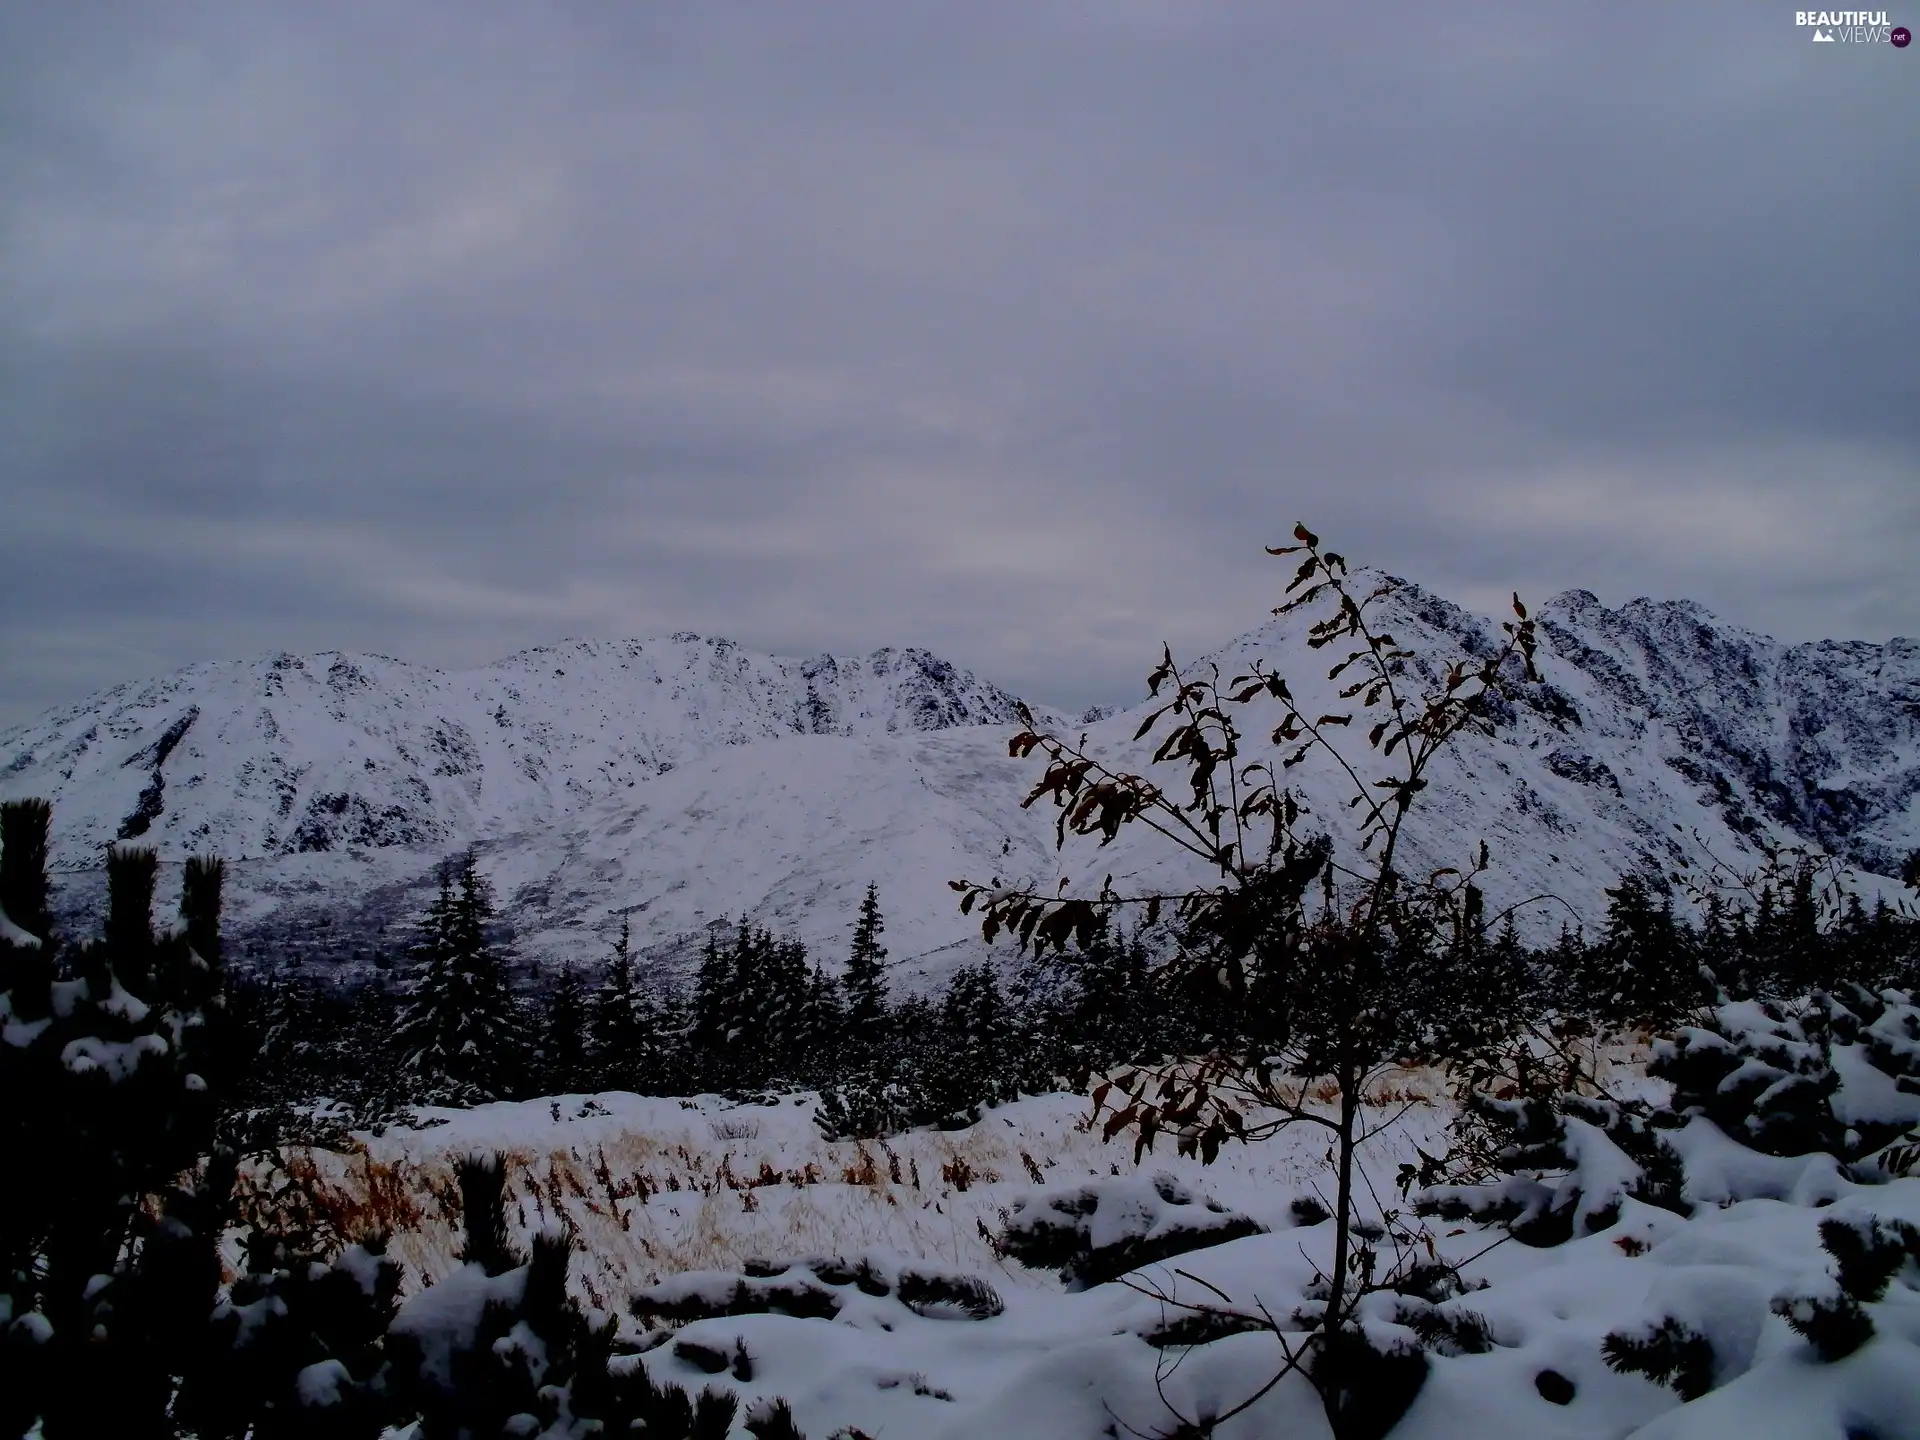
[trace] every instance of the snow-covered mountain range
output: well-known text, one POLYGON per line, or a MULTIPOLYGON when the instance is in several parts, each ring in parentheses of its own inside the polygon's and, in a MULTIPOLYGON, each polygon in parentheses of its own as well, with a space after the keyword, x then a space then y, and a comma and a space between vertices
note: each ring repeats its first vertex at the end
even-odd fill
MULTIPOLYGON (((230 857, 230 925, 261 960, 286 947, 363 960, 402 944, 395 927, 419 909, 435 861, 474 844, 528 957, 594 963, 624 914, 641 946, 668 960, 724 915, 797 931, 827 957, 838 952, 865 884, 880 885, 893 953, 907 974, 937 975, 978 948, 945 883, 954 877, 1097 881, 1104 875, 1199 876, 1148 834, 1055 854, 1050 811, 1020 808, 1039 764, 1007 758, 1015 697, 920 650, 882 650, 863 658, 782 659, 684 633, 665 640, 566 643, 522 652, 482 669, 448 673, 377 656, 334 654, 206 664, 102 693, 0 735, 0 798, 39 794, 54 801, 54 859, 71 906, 91 904, 103 845, 134 838, 173 862, 207 849, 230 857)), ((1664 870, 1681 858, 1752 859, 1758 839, 1819 844, 1882 876, 1920 841, 1920 642, 1781 644, 1722 622, 1692 603, 1639 600, 1613 611, 1585 592, 1567 592, 1540 609, 1542 684, 1502 720, 1494 737, 1464 739, 1437 774, 1409 843, 1415 861, 1455 864, 1484 836, 1493 846, 1495 900, 1551 893, 1588 920, 1601 911, 1601 888, 1627 869, 1664 870)), ((1437 659, 1490 643, 1497 626, 1408 584, 1382 615, 1403 646, 1437 659)), ((1210 656, 1228 677, 1261 656, 1310 697, 1328 665, 1295 616, 1260 627, 1210 656)), ((1096 750, 1143 770, 1152 741, 1131 742, 1141 708, 1075 720, 1035 707, 1043 724, 1082 726, 1096 750)), ((1337 827, 1345 795, 1329 765, 1295 771, 1312 810, 1337 827)), ((1255 706, 1246 728, 1256 740, 1272 727, 1255 706)), ((1535 923, 1557 925, 1566 907, 1540 907, 1535 923)))

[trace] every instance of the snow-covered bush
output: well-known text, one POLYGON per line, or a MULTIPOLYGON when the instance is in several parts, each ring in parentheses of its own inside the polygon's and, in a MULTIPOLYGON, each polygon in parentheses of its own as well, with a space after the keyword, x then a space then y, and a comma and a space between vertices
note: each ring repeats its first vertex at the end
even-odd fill
POLYGON ((1712 1389, 1715 1354, 1709 1339, 1672 1316, 1665 1316, 1656 1324, 1634 1331, 1616 1331, 1608 1334, 1602 1342, 1602 1352, 1609 1366, 1617 1371, 1642 1375, 1656 1384, 1671 1386, 1682 1400, 1692 1401, 1712 1389))
POLYGON ((1410 1336, 1379 1337, 1366 1326, 1355 1325, 1317 1337, 1307 1369, 1323 1399, 1330 1428, 1337 1440, 1383 1440, 1401 1420, 1425 1383, 1431 1366, 1423 1347, 1410 1336))
POLYGON ((1920 1228, 1903 1220, 1885 1221, 1871 1216, 1849 1222, 1833 1218, 1820 1225, 1821 1246, 1836 1261, 1836 1273, 1824 1282, 1774 1297, 1772 1309, 1813 1346, 1821 1361, 1831 1363, 1848 1357, 1874 1336, 1875 1326, 1867 1307, 1883 1300, 1896 1274, 1911 1261, 1920 1262, 1920 1228))
POLYGON ((1857 1162, 1888 1145, 1920 1120, 1920 1010, 1904 992, 1848 986, 1834 996, 1819 991, 1797 1001, 1728 1003, 1717 1007, 1708 1026, 1683 1028, 1673 1040, 1656 1043, 1648 1071, 1674 1087, 1668 1110, 1677 1117, 1703 1117, 1745 1146, 1776 1157, 1824 1153, 1844 1162, 1857 1162))
POLYGON ((815 1122, 824 1137, 830 1140, 889 1138, 927 1121, 928 1102, 923 1088, 897 1066, 875 1058, 844 1080, 823 1087, 815 1122))
POLYGON ((1126 1177, 1038 1191, 1017 1199, 997 1244, 1004 1254, 1031 1268, 1058 1270, 1069 1291, 1113 1281, 1142 1266, 1265 1230, 1261 1225, 1196 1192, 1173 1176, 1163 1173, 1150 1178, 1126 1177))
POLYGON ((1497 1137, 1488 1149, 1488 1161, 1503 1176, 1497 1182, 1429 1187, 1416 1199, 1416 1211, 1450 1220, 1465 1218, 1504 1223, 1513 1237, 1528 1245, 1550 1246, 1615 1225, 1627 1198, 1681 1212, 1681 1161, 1661 1132, 1660 1121, 1672 1119, 1640 1105, 1576 1095, 1504 1100, 1471 1093, 1465 1099, 1466 1115, 1497 1137))
MULTIPOLYGON (((615 1317, 589 1314, 569 1297, 566 1284, 572 1241, 563 1229, 538 1233, 524 1254, 508 1241, 504 1205, 504 1170, 498 1156, 474 1156, 457 1167, 464 1236, 462 1268, 402 1303, 387 1330, 385 1387, 389 1423, 416 1417, 421 1440, 470 1435, 562 1436, 641 1433, 666 1440, 722 1440, 737 1417, 737 1400, 729 1392, 705 1391, 696 1399, 680 1387, 656 1382, 636 1357, 614 1356, 615 1317)), ((791 1418, 778 1406, 753 1423, 772 1426, 771 1434, 792 1434, 791 1418)), ((744 1350, 735 1365, 736 1378, 751 1378, 744 1350)))
POLYGON ((721 1271, 685 1272, 640 1292, 630 1300, 629 1310, 644 1323, 674 1328, 700 1320, 767 1314, 824 1319, 837 1318, 854 1295, 891 1301, 924 1318, 990 1319, 1004 1312, 1004 1301, 991 1285, 973 1275, 940 1269, 921 1262, 903 1263, 880 1256, 865 1256, 850 1260, 842 1257, 810 1257, 786 1261, 749 1263, 744 1273, 721 1271))
POLYGON ((174 1413, 201 1437, 288 1434, 373 1440, 386 1424, 387 1411, 385 1338, 396 1307, 402 1272, 378 1236, 346 1249, 329 1263, 308 1255, 289 1254, 278 1240, 256 1232, 249 1237, 247 1269, 213 1311, 198 1364, 188 1370, 174 1413))
MULTIPOLYGON (((1761 1345, 1767 1326, 1783 1323, 1818 1361, 1836 1365, 1873 1348, 1883 1330, 1904 1337, 1920 1290, 1920 1200, 1906 1160, 1920 1117, 1920 1012, 1904 992, 1850 988, 1789 1001, 1727 1002, 1655 1047, 1648 1071, 1668 1092, 1621 1100, 1569 1094, 1472 1100, 1468 1116, 1493 1175, 1480 1183, 1430 1187, 1416 1201, 1428 1213, 1501 1225, 1531 1246, 1562 1246, 1617 1226, 1633 1229, 1619 1243, 1629 1257, 1645 1253, 1698 1272, 1692 1284, 1653 1286, 1636 1322, 1610 1328, 1600 1348, 1609 1368, 1671 1388, 1684 1402, 1699 1402, 1745 1376, 1783 1344, 1761 1345), (1804 1252, 1814 1240, 1830 1268, 1780 1274, 1780 1256, 1804 1252), (1650 1222, 1657 1210, 1685 1219, 1650 1222), (1876 1315, 1902 1317, 1889 1328, 1876 1315)), ((1910 1339, 1896 1337, 1882 1366, 1904 1366, 1910 1339)))
POLYGON ((1699 1204, 1817 1194, 1819 1172, 1869 1183, 1903 1173, 1912 1132, 1920 1121, 1920 1010, 1904 992, 1849 989, 1843 1000, 1820 992, 1793 1002, 1731 1002, 1654 1046, 1647 1072, 1670 1087, 1665 1099, 1598 1097, 1567 1092, 1510 1099, 1468 1096, 1465 1118, 1478 1133, 1470 1146, 1500 1178, 1481 1183, 1430 1187, 1419 1196, 1418 1208, 1446 1219, 1467 1216, 1505 1222, 1516 1237, 1530 1244, 1553 1244, 1610 1227, 1627 1197, 1687 1215, 1699 1204))
POLYGON ((103 940, 64 947, 50 925, 45 863, 50 808, 42 801, 16 801, 0 807, 0 1138, 11 1171, 0 1191, 0 1320, 8 1341, 0 1350, 0 1425, 17 1434, 39 1421, 47 1438, 137 1433, 163 1409, 198 1329, 214 1303, 223 1176, 192 1176, 213 1143, 220 993, 218 919, 221 870, 216 862, 189 862, 181 905, 183 923, 156 936, 151 921, 157 863, 152 850, 114 849, 107 857, 109 912, 103 940))

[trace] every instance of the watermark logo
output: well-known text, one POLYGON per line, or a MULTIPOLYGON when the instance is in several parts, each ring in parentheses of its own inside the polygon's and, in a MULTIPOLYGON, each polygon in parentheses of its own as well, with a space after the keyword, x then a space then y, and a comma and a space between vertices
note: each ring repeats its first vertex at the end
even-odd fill
POLYGON ((1912 32, 1903 25, 1893 25, 1884 10, 1795 10, 1792 21, 1802 29, 1811 29, 1813 44, 1890 44, 1904 51, 1912 41, 1912 32))
POLYGON ((1911 42, 1911 33, 1906 26, 1892 26, 1887 11, 1799 11, 1795 12, 1796 26, 1813 30, 1812 43, 1890 43, 1900 49, 1911 42))

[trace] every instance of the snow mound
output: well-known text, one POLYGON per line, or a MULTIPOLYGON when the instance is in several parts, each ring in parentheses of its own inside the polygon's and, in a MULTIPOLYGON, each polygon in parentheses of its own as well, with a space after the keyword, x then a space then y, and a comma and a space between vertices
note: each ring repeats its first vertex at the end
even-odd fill
POLYGON ((1200 1194, 1173 1175, 1163 1172, 1146 1179, 1132 1175, 1073 1187, 1053 1187, 1016 1200, 1000 1243, 1003 1253, 1029 1267, 1058 1270, 1069 1291, 1105 1283, 1149 1264, 1247 1235, 1262 1233, 1265 1227, 1200 1194))

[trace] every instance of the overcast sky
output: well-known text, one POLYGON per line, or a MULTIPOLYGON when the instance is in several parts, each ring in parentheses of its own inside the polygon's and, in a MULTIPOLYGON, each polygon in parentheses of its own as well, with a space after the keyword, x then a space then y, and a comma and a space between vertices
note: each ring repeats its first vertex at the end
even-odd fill
POLYGON ((1816 45, 1780 5, 1134 3, 424 4, 28 4, 0 6, 0 722, 195 660, 341 647, 455 667, 560 638, 698 631, 784 654, 920 644, 1033 698, 1068 706, 1135 697, 1163 638, 1192 654, 1262 621, 1286 574, 1260 551, 1304 518, 1340 549, 1479 607, 1580 586, 1607 601, 1685 596, 1783 640, 1920 634, 1920 47, 1816 45))

